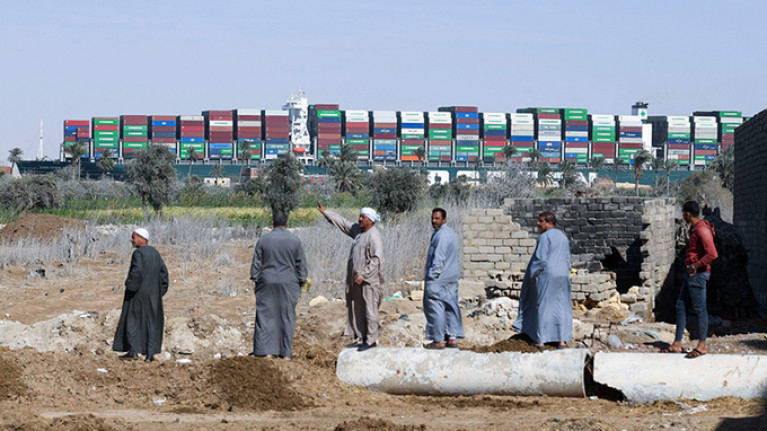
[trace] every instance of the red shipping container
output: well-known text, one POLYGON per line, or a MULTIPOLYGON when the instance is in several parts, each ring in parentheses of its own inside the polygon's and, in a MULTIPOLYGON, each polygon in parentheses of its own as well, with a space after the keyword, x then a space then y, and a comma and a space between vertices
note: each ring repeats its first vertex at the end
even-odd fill
POLYGON ((125 125, 147 125, 148 120, 147 116, 139 115, 122 115, 121 118, 121 123, 125 125))
POLYGON ((484 139, 486 140, 484 141, 491 141, 495 142, 500 141, 504 142, 506 141, 506 137, 502 135, 485 135, 484 139))
POLYGON ((176 139, 175 138, 161 137, 155 137, 151 138, 151 141, 155 143, 176 143, 176 139))
POLYGON ((149 140, 145 137, 125 137, 121 140, 123 140, 123 142, 129 142, 134 143, 139 142, 144 143, 142 142, 146 142, 149 140))
POLYGON ((560 114, 542 113, 538 113, 537 116, 538 119, 561 119, 561 118, 560 114))
POLYGON ((619 132, 642 133, 642 127, 640 126, 619 126, 619 132))
POLYGON ((386 153, 386 151, 380 150, 374 150, 373 153, 373 155, 385 155, 386 153))
POLYGON ((689 155, 680 155, 677 157, 681 160, 690 160, 689 155))
POLYGON ((203 115, 206 115, 210 118, 217 116, 225 117, 227 116, 231 117, 233 115, 233 111, 229 110, 211 110, 207 111, 203 111, 203 115))
POLYGON ((440 161, 451 161, 451 156, 440 156, 440 161))
POLYGON ((341 123, 320 123, 317 129, 321 131, 341 131, 341 123))
POLYGON ((283 116, 266 116, 264 120, 267 125, 274 124, 281 124, 288 125, 289 123, 289 117, 283 116))
POLYGON ((174 126, 152 126, 151 128, 152 132, 174 132, 176 131, 176 127, 174 126))
POLYGON ((317 135, 318 139, 332 139, 339 140, 341 139, 341 135, 339 134, 327 134, 329 133, 323 134, 321 133, 317 135))
POLYGON ((264 135, 265 139, 289 139, 290 135, 286 132, 276 132, 266 131, 264 135))
POLYGON ((64 141, 67 142, 74 142, 78 139, 74 136, 64 136, 64 141))
POLYGON ((89 137, 90 135, 88 130, 78 131, 80 130, 78 130, 76 134, 78 138, 89 137))
POLYGON ((257 126, 247 127, 249 126, 242 126, 237 129, 239 133, 256 133, 260 134, 262 130, 262 128, 257 126))
POLYGON ((65 126, 89 126, 90 124, 91 123, 87 120, 65 120, 64 123, 65 126))
POLYGON ((478 111, 478 107, 468 106, 456 106, 451 109, 454 112, 468 112, 477 113, 478 111))
POLYGON ((396 128, 398 124, 394 123, 374 123, 374 128, 396 128))
POLYGON ((217 133, 211 133, 209 134, 210 140, 217 142, 222 142, 217 140, 218 139, 223 139, 227 140, 227 141, 232 139, 232 135, 233 134, 229 133, 215 132, 217 133))
POLYGON ((428 129, 438 129, 442 130, 446 129, 450 129, 452 128, 452 124, 434 123, 430 123, 428 127, 428 129))
POLYGON ((479 119, 477 118, 456 118, 455 121, 456 124, 479 124, 479 119))
POLYGON ((314 107, 317 110, 339 110, 339 105, 337 104, 315 104, 314 107))
POLYGON ((176 121, 176 116, 170 115, 154 115, 150 117, 152 121, 176 121))
POLYGON ((117 125, 94 125, 93 127, 94 131, 118 131, 119 126, 117 125))
POLYGON ((565 144, 566 146, 566 148, 588 148, 588 143, 585 142, 581 143, 575 143, 569 142, 565 144))
POLYGON ((209 129, 210 132, 214 132, 219 133, 217 132, 226 133, 231 133, 234 129, 230 126, 210 126, 209 129))
POLYGON ((717 150, 700 150, 696 149, 694 153, 694 154, 699 156, 704 155, 717 155, 717 150))
POLYGON ((331 145, 336 145, 340 143, 340 139, 322 139, 318 138, 317 141, 318 144, 331 145))
POLYGON ((619 149, 641 149, 643 148, 643 144, 639 143, 619 143, 619 149))
POLYGON ((566 120, 565 123, 566 127, 567 125, 576 126, 588 126, 588 123, 590 123, 586 120, 566 120))
POLYGON ((392 133, 374 133, 374 139, 396 139, 396 134, 392 133))
POLYGON ((366 125, 360 127, 358 126, 350 126, 348 123, 346 129, 348 134, 349 133, 369 133, 370 128, 366 125))
POLYGON ((240 121, 261 121, 263 116, 259 115, 244 115, 238 114, 237 116, 237 120, 240 121))
POLYGON ((204 126, 192 126, 182 125, 179 130, 183 133, 198 132, 200 133, 204 132, 204 126))
POLYGON ((401 143, 402 146, 411 145, 415 145, 422 146, 424 145, 424 141, 422 140, 402 140, 401 143))

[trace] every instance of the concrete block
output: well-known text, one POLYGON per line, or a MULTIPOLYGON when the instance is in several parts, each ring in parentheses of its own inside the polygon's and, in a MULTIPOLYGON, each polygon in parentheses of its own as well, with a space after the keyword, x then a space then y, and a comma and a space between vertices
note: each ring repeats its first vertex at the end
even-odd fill
POLYGON ((495 253, 500 254, 510 254, 512 251, 511 247, 500 246, 496 246, 495 249, 495 253))

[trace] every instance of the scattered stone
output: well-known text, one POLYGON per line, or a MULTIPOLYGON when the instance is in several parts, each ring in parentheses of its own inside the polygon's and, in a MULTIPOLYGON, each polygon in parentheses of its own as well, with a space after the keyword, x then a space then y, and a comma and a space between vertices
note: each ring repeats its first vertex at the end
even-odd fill
POLYGON ((410 294, 410 299, 413 301, 421 301, 423 300, 424 292, 423 290, 412 290, 410 294))
POLYGON ((312 307, 328 302, 327 298, 323 296, 318 296, 309 301, 309 306, 312 307))

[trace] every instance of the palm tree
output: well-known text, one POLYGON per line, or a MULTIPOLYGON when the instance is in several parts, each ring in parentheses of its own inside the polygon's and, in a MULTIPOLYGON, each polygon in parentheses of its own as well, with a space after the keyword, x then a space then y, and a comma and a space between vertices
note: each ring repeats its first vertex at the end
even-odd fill
POLYGON ((504 147, 502 151, 505 159, 505 161, 509 162, 511 158, 517 154, 518 152, 517 148, 511 145, 508 145, 504 147))
POLYGON ((562 174, 561 184, 562 188, 566 190, 567 186, 575 182, 575 176, 576 168, 574 163, 570 160, 565 160, 559 163, 559 169, 562 174))
POLYGON ((190 161, 189 166, 188 177, 191 177, 192 166, 195 162, 199 155, 193 147, 189 147, 187 150, 187 156, 190 161))
POLYGON ((82 143, 78 141, 73 143, 64 149, 71 155, 73 167, 76 166, 76 170, 73 174, 73 181, 75 178, 75 176, 79 177, 81 168, 81 160, 82 156, 87 154, 88 150, 82 143))
POLYGON ((425 148, 421 147, 417 149, 416 149, 413 154, 418 158, 419 162, 423 163, 426 157, 426 155, 425 148))
POLYGON ((666 196, 670 196, 670 172, 678 166, 678 162, 675 160, 665 160, 664 167, 663 167, 666 172, 666 185, 667 189, 666 192, 666 196))
POLYGON ((661 184, 661 180, 659 176, 660 172, 664 167, 665 161, 663 158, 653 157, 650 163, 650 167, 654 172, 654 186, 656 190, 656 193, 661 184))
POLYGON ((633 155, 634 166, 633 166, 635 181, 635 196, 639 196, 638 189, 638 183, 639 179, 643 174, 643 169, 644 165, 652 160, 652 156, 647 150, 641 150, 637 152, 633 155))
POLYGON ((478 157, 473 161, 475 173, 475 182, 479 184, 479 168, 483 166, 483 161, 481 157, 478 157))
POLYGON ((339 160, 343 162, 355 162, 358 158, 357 152, 353 145, 344 143, 341 147, 340 152, 338 156, 339 160))
POLYGON ((616 157, 612 159, 613 164, 608 168, 614 172, 614 189, 617 188, 617 182, 619 173, 626 169, 625 165, 625 161, 620 157, 616 157))
POLYGON ((720 152, 720 154, 711 162, 711 168, 716 172, 720 179, 724 188, 733 191, 734 187, 734 144, 725 150, 720 152))
POLYGON ((542 154, 537 148, 533 148, 529 153, 530 161, 530 165, 528 165, 532 168, 536 166, 538 161, 542 156, 542 154))
POLYGON ((18 163, 18 162, 23 160, 21 156, 22 156, 23 152, 19 147, 16 147, 10 150, 9 151, 9 156, 7 160, 12 163, 11 172, 12 174, 14 169, 14 168, 18 163))
POLYGON ((102 172, 102 178, 106 177, 107 173, 112 171, 116 162, 113 160, 114 154, 112 150, 108 148, 101 151, 101 157, 97 163, 97 165, 102 172))
POLYGON ((595 170, 597 175, 597 183, 600 176, 600 172, 603 167, 604 167, 605 163, 605 159, 602 157, 592 157, 589 161, 588 163, 590 168, 595 170))
POLYGON ((354 162, 346 161, 347 162, 337 161, 330 167, 331 174, 336 184, 337 191, 342 192, 349 192, 354 193, 359 186, 360 186, 361 172, 354 162))
POLYGON ((317 165, 320 169, 324 168, 326 177, 328 174, 328 169, 332 167, 335 162, 335 158, 331 154, 329 150, 325 149, 326 150, 322 150, 320 156, 318 160, 317 165))
POLYGON ((238 142, 239 151, 237 157, 240 160, 244 162, 241 168, 239 177, 241 183, 243 176, 243 170, 245 166, 249 166, 249 163, 252 156, 251 147, 251 141, 247 140, 242 141, 238 142))
POLYGON ((553 183, 552 170, 550 164, 547 162, 539 162, 537 165, 537 182, 543 184, 544 188, 544 193, 546 190, 548 185, 550 185, 553 183))

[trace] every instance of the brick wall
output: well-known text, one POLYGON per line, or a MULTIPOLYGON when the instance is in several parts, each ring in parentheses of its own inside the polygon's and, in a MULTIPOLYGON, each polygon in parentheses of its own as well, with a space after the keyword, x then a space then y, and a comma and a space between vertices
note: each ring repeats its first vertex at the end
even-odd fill
POLYGON ((767 168, 767 109, 758 114, 735 130, 735 156, 734 216, 733 221, 748 252, 748 260, 747 269, 752 289, 763 313, 767 312, 767 182, 763 176, 767 168))
POLYGON ((574 301, 599 306, 612 297, 619 296, 632 312, 650 318, 656 296, 667 279, 674 260, 674 206, 670 200, 627 197, 597 197, 564 199, 507 199, 502 210, 481 209, 472 211, 463 221, 464 243, 464 278, 484 281, 489 293, 496 296, 518 297, 523 273, 534 250, 537 236, 536 217, 545 210, 554 212, 558 220, 557 225, 570 239, 573 274, 571 278, 574 301))

